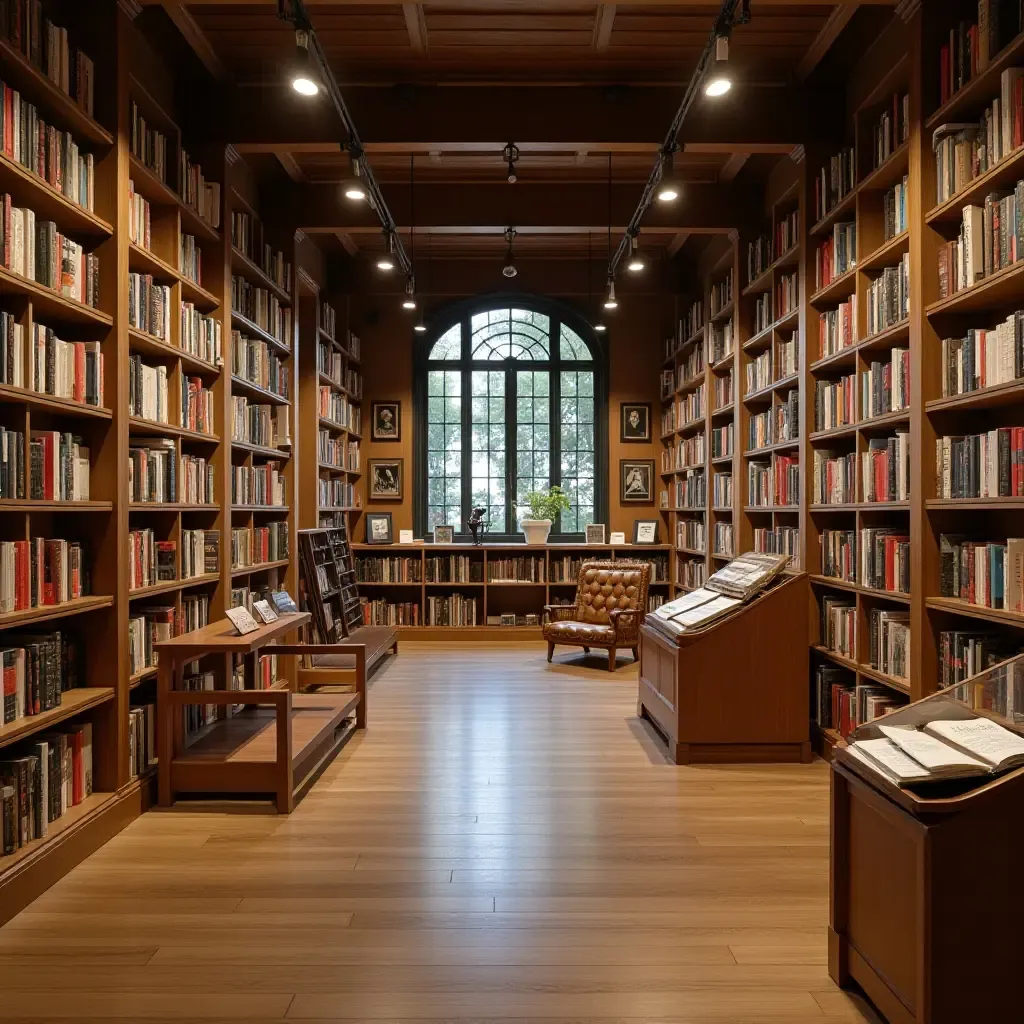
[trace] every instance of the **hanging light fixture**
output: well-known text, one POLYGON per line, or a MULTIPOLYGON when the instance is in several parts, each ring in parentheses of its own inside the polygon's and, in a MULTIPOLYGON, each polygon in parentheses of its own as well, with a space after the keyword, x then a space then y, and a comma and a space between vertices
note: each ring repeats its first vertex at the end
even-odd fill
POLYGON ((608 287, 606 297, 603 304, 605 310, 614 310, 618 308, 618 302, 615 294, 614 275, 611 262, 612 254, 612 155, 609 150, 607 161, 607 247, 608 269, 607 283, 608 287))
POLYGON ((295 31, 296 45, 296 50, 290 77, 291 86, 295 92, 304 97, 314 97, 320 93, 320 84, 313 68, 309 53, 309 33, 301 28, 295 31))
POLYGON ((402 307, 407 310, 414 310, 417 306, 415 294, 415 202, 414 175, 414 154, 410 154, 410 265, 412 269, 406 280, 405 297, 402 303, 402 307))
POLYGON ((343 196, 347 199, 355 202, 367 200, 367 191, 362 180, 360 160, 358 155, 350 151, 350 174, 342 183, 343 196))
MULTIPOLYGON (((587 234, 588 244, 587 273, 587 307, 588 311, 593 308, 593 295, 592 280, 593 258, 593 240, 591 232, 588 230, 587 234)), ((598 332, 603 332, 607 329, 602 321, 599 319, 593 325, 593 329, 598 332)))
POLYGON ((409 310, 415 310, 417 305, 415 295, 415 278, 411 275, 407 278, 405 290, 405 297, 402 303, 402 308, 409 310))
POLYGON ((659 182, 656 191, 656 197, 661 202, 675 202, 682 193, 682 183, 675 167, 674 152, 662 153, 659 182))
POLYGON ((503 276, 510 279, 516 277, 518 272, 515 262, 513 247, 513 242, 517 234, 516 230, 510 226, 504 231, 504 236, 507 246, 504 263, 502 270, 503 276))
POLYGON ((426 333, 426 326, 423 317, 423 313, 421 309, 420 315, 413 329, 418 333, 426 333))
POLYGON ((507 179, 509 183, 515 183, 517 180, 517 174, 515 165, 520 156, 520 151, 514 142, 508 142, 504 148, 503 155, 507 165, 507 179))
POLYGON ((704 86, 705 95, 712 98, 722 97, 729 92, 732 86, 732 80, 728 64, 729 56, 729 38, 727 32, 716 37, 714 63, 709 67, 704 86))
POLYGON ((386 253, 378 258, 376 265, 378 270, 385 272, 390 272, 395 268, 394 253, 394 235, 390 232, 386 232, 386 253))
POLYGON ((645 262, 638 248, 638 239, 636 235, 631 235, 631 253, 629 262, 626 269, 633 273, 641 273, 645 268, 645 262))
POLYGON ((608 282, 608 287, 605 299, 603 305, 606 310, 614 310, 618 308, 618 303, 615 292, 615 287, 614 278, 609 275, 608 282))

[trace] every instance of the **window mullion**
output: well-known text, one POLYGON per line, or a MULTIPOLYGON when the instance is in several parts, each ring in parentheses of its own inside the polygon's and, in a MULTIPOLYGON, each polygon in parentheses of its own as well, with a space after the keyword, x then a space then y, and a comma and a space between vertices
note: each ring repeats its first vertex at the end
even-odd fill
POLYGON ((465 532, 465 523, 469 516, 472 502, 471 484, 472 462, 472 431, 471 427, 472 405, 472 372, 467 355, 469 345, 466 339, 469 324, 468 320, 463 326, 463 351, 461 363, 461 376, 463 400, 461 404, 461 434, 462 438, 461 461, 461 520, 459 532, 465 532))
POLYGON ((505 486, 506 494, 505 509, 506 521, 505 532, 510 535, 516 532, 517 521, 514 510, 517 482, 517 467, 513 461, 517 458, 516 431, 517 414, 517 385, 515 364, 510 362, 505 371, 505 486))

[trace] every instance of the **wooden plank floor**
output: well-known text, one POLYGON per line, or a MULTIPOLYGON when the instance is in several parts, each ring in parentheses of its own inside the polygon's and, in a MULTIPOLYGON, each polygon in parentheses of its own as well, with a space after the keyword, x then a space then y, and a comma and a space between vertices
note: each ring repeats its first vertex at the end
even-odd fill
POLYGON ((636 672, 625 654, 615 676, 603 670, 604 657, 564 654, 549 668, 542 647, 408 645, 378 673, 370 691, 368 732, 355 738, 291 816, 172 810, 147 813, 0 931, 0 1021, 67 1021, 467 1021, 629 1024, 660 1020, 688 1024, 835 1024, 871 1019, 827 977, 828 778, 826 765, 680 768, 666 764, 658 745, 635 716, 636 672))

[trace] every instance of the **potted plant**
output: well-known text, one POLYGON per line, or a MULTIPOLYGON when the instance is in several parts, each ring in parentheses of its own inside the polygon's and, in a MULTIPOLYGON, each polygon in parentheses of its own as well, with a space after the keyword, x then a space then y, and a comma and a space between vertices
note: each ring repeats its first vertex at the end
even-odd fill
POLYGON ((554 520, 561 512, 570 510, 569 496, 557 485, 543 491, 532 491, 527 494, 525 500, 530 514, 523 514, 520 521, 528 545, 546 544, 554 520))

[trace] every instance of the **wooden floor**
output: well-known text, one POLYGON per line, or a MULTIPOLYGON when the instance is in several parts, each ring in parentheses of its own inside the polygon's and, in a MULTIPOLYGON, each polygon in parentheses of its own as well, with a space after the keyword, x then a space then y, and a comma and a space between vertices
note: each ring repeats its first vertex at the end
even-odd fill
POLYGON ((701 768, 670 767, 635 712, 636 671, 623 654, 615 676, 604 671, 605 657, 563 653, 549 668, 542 646, 416 646, 411 643, 377 675, 371 690, 369 730, 352 741, 291 817, 173 811, 149 812, 0 931, 0 1021, 248 1021, 541 1021, 547 1024, 671 1021, 681 1024, 823 1024, 869 1020, 827 977, 828 778, 826 765, 701 768))

